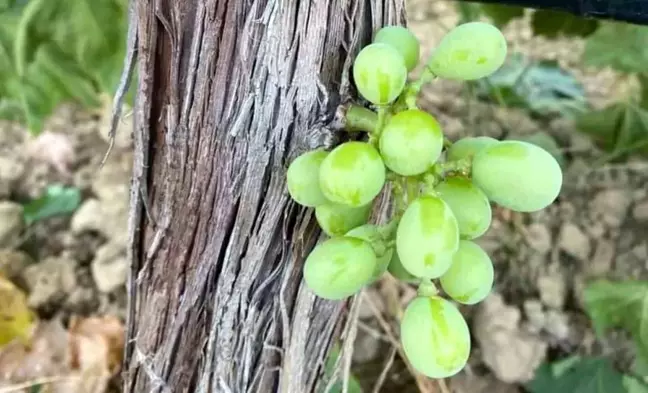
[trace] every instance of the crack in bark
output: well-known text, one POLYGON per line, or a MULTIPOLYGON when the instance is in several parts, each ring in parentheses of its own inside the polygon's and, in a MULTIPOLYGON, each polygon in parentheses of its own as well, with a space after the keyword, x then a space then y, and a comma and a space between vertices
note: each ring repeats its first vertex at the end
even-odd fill
POLYGON ((403 0, 198 0, 136 0, 139 65, 139 82, 135 114, 135 165, 133 174, 129 225, 132 267, 129 279, 130 297, 125 392, 307 392, 314 390, 329 345, 339 327, 338 320, 344 303, 321 300, 300 284, 303 260, 320 236, 311 211, 294 206, 285 190, 285 167, 293 157, 317 143, 336 143, 335 136, 326 126, 334 119, 336 106, 352 94, 349 78, 353 57, 379 26, 404 22, 403 0), (147 219, 138 190, 142 190, 157 225, 147 219))

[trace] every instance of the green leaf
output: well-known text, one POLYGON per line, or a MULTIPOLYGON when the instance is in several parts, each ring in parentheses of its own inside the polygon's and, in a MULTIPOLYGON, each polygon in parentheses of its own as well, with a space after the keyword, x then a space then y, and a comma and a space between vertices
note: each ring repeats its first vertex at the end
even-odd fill
POLYGON ((457 1, 456 4, 456 8, 460 16, 459 21, 460 24, 470 22, 477 20, 480 16, 482 10, 479 4, 463 1, 457 1))
POLYGON ((576 121, 577 128, 581 131, 590 135, 602 150, 609 152, 611 160, 622 159, 632 153, 639 153, 648 154, 648 111, 630 102, 618 102, 602 109, 581 114, 576 121))
MULTIPOLYGON (((340 355, 340 346, 336 343, 331 349, 325 363, 325 368, 324 372, 327 380, 330 378, 334 370, 335 364, 337 360, 340 355)), ((350 375, 348 383, 348 393, 363 393, 360 383, 354 375, 350 375)), ((341 393, 343 389, 343 384, 342 380, 338 380, 326 393, 341 393)))
POLYGON ((602 67, 610 67, 619 71, 628 73, 639 72, 646 72, 646 66, 648 63, 648 27, 622 23, 605 22, 586 42, 585 49, 583 56, 584 63, 589 66, 602 67))
POLYGON ((623 379, 623 383, 628 393, 648 393, 648 363, 644 357, 638 356, 635 360, 631 370, 633 375, 624 375, 623 379))
POLYGON ((640 93, 639 104, 642 108, 647 109, 648 109, 648 73, 640 73, 637 75, 640 85, 640 93))
POLYGON ((586 309, 598 334, 602 335, 606 330, 613 328, 623 328, 631 333, 639 351, 644 358, 648 358, 648 281, 631 281, 615 282, 604 280, 599 280, 587 286, 584 293, 586 309))
POLYGON ((572 116, 585 110, 587 106, 582 85, 568 72, 560 68, 556 62, 550 61, 531 62, 519 53, 515 53, 510 58, 498 71, 487 77, 477 81, 477 94, 483 97, 487 97, 501 105, 526 109, 541 115, 557 114, 572 116))
POLYGON ((521 18, 524 16, 525 8, 517 6, 503 5, 492 3, 487 4, 482 4, 481 7, 482 12, 490 18, 496 26, 497 26, 501 29, 513 20, 517 18, 521 18))
POLYGON ((537 10, 533 13, 531 23, 535 35, 544 36, 548 38, 556 38, 560 36, 568 36, 587 37, 597 30, 599 22, 595 19, 588 19, 576 16, 566 12, 543 9, 537 10))
POLYGON ((52 185, 47 188, 42 196, 24 205, 24 216, 25 220, 28 225, 41 220, 55 216, 70 214, 76 210, 80 204, 81 200, 81 194, 79 188, 67 187, 60 185, 52 185))
MULTIPOLYGON (((76 101, 87 107, 97 108, 100 104, 99 97, 103 94, 114 94, 122 69, 126 46, 128 0, 0 0, 0 6, 11 7, 0 13, 0 116, 13 119, 17 118, 26 123, 32 133, 40 132, 45 118, 63 101, 76 101)), ((134 88, 130 88, 127 99, 132 102, 134 88)))
POLYGON ((84 72, 74 60, 60 50, 58 46, 51 44, 46 46, 41 46, 36 56, 36 60, 41 67, 57 84, 56 89, 64 92, 66 96, 77 100, 88 107, 96 107, 100 105, 96 90, 92 84, 88 79, 89 75, 84 72))
POLYGON ((527 385, 527 389, 532 393, 620 393, 624 392, 622 375, 612 368, 607 359, 601 358, 577 358, 571 359, 566 363, 560 362, 551 364, 547 363, 543 364, 536 372, 534 379, 527 385))

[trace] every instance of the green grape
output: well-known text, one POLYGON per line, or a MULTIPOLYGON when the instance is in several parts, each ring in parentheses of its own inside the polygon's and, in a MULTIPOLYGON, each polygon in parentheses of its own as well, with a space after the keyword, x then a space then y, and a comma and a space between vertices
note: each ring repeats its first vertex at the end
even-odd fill
POLYGON ((471 137, 463 138, 451 145, 447 152, 447 161, 455 161, 467 158, 472 158, 476 152, 485 147, 498 143, 498 140, 487 136, 481 136, 477 137, 471 137))
POLYGON ((404 282, 409 283, 416 283, 420 281, 420 279, 408 272, 402 264, 399 257, 397 252, 394 252, 388 266, 388 270, 391 275, 395 278, 404 282))
POLYGON ((482 22, 469 22, 456 27, 446 34, 431 55, 428 62, 429 69, 438 77, 455 80, 473 80, 485 77, 493 73, 503 65, 507 52, 507 45, 506 40, 499 29, 490 24, 482 22))
POLYGON ((562 184, 562 172, 560 166, 554 157, 542 148, 530 143, 519 141, 503 141, 480 150, 474 157, 472 164, 472 182, 483 191, 490 200, 502 206, 518 212, 532 212, 540 210, 551 204, 559 195, 562 184))
POLYGON ((320 168, 322 161, 326 158, 329 153, 323 150, 314 150, 303 154, 294 159, 287 170, 287 187, 291 198, 301 205, 308 207, 314 207, 325 203, 328 201, 320 189, 319 178, 320 168))
POLYGON ((405 27, 401 26, 385 26, 378 31, 374 39, 374 43, 383 43, 388 45, 397 50, 403 58, 408 71, 412 71, 418 63, 420 54, 420 43, 413 33, 405 27))
POLYGON ((372 210, 372 204, 368 204, 364 206, 356 207, 351 207, 344 205, 332 203, 317 206, 315 209, 316 220, 323 231, 328 235, 332 237, 337 236, 341 236, 353 229, 366 223, 368 220, 372 210))
POLYGON ((460 237, 467 239, 474 239, 484 234, 488 229, 491 223, 492 215, 490 203, 486 195, 468 179, 463 177, 449 177, 435 187, 438 196, 447 203, 456 217, 459 227, 460 237))
POLYGON ((357 238, 364 240, 370 243, 376 255, 377 259, 376 267, 372 276, 371 281, 372 282, 380 278, 387 269, 390 261, 394 252, 393 248, 387 247, 385 240, 381 234, 378 226, 371 224, 366 224, 350 230, 345 236, 357 238))
POLYGON ((407 78, 407 68, 404 60, 400 53, 389 45, 382 43, 373 43, 363 48, 358 54, 354 62, 353 69, 353 75, 356 86, 360 94, 367 100, 376 105, 385 105, 390 103, 396 99, 404 88, 407 78))
POLYGON ((396 173, 405 176, 411 176, 420 174, 426 171, 436 162, 440 155, 443 147, 443 135, 439 124, 433 116, 423 111, 416 109, 411 109, 400 112, 389 119, 380 136, 379 144, 380 152, 387 167, 396 173))
POLYGON ((307 258, 304 267, 304 279, 307 285, 317 296, 331 300, 339 300, 350 296, 357 292, 370 281, 376 265, 376 256, 370 244, 362 239, 350 237, 335 237, 327 240, 315 247, 307 258))
POLYGON ((471 241, 462 240, 457 251, 454 256, 452 265, 446 273, 440 277, 440 283, 445 293, 457 302, 469 305, 473 305, 480 302, 486 298, 491 291, 494 280, 494 270, 492 262, 487 253, 478 245, 471 241))
POLYGON ((456 374, 464 368, 468 360, 471 347, 471 339, 468 325, 457 307, 450 302, 438 296, 427 297, 419 296, 410 302, 406 308, 401 323, 401 341, 405 355, 414 368, 428 377, 438 379, 447 378, 456 374))
POLYGON ((372 145, 362 142, 352 141, 344 143, 333 149, 323 161, 320 168, 320 187, 325 197, 332 202, 354 207, 359 207, 369 204, 380 192, 385 182, 386 174, 386 169, 379 153, 372 145))
POLYGON ((416 277, 433 279, 441 276, 450 266, 452 258, 458 247, 459 241, 459 231, 457 221, 451 209, 442 199, 432 196, 422 196, 413 201, 406 209, 399 223, 396 236, 396 250, 405 269, 416 277))

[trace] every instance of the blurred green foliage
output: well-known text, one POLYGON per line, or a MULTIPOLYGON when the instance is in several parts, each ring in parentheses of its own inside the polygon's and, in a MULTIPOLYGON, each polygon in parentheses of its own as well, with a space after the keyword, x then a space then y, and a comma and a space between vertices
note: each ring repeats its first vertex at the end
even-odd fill
MULTIPOLYGON (((328 355, 324 368, 325 381, 328 381, 334 374, 336 363, 341 354, 340 346, 337 342, 331 349, 328 355)), ((350 374, 348 382, 348 393, 363 393, 362 388, 357 378, 352 374, 350 374)), ((327 386, 323 386, 322 393, 342 393, 343 389, 343 381, 340 379, 341 375, 338 375, 338 379, 327 392, 323 392, 327 386)))
POLYGON ((513 53, 509 58, 507 62, 494 74, 474 82, 478 96, 493 98, 501 106, 522 108, 539 115, 549 115, 556 114, 571 116, 585 111, 588 107, 583 87, 572 74, 562 68, 554 61, 531 61, 527 59, 520 53, 513 53))
POLYGON ((543 364, 537 371, 535 377, 526 387, 532 393, 648 393, 648 311, 648 281, 624 281, 616 282, 604 280, 590 282, 585 291, 585 307, 591 319, 598 336, 602 337, 609 329, 620 328, 630 332, 635 342, 638 354, 629 372, 624 374, 614 368, 607 358, 573 356, 556 362, 543 364))
MULTIPOLYGON (((568 107, 567 115, 575 115, 578 129, 592 137, 601 149, 609 153, 608 160, 621 160, 634 153, 648 154, 648 27, 579 17, 568 13, 549 10, 534 10, 518 7, 493 4, 459 6, 464 20, 485 16, 502 29, 514 20, 530 14, 533 34, 550 39, 575 36, 585 39, 585 48, 582 59, 584 65, 599 68, 610 68, 638 79, 637 94, 601 109, 588 109, 584 107, 568 107)), ((549 94, 544 96, 540 103, 563 112, 564 91, 576 92, 574 82, 557 63, 538 62, 531 66, 540 69, 534 81, 534 88, 549 94), (558 93, 553 98, 551 91, 558 93), (563 88, 555 90, 562 83, 563 88)), ((513 98, 505 101, 538 114, 536 99, 520 93, 526 80, 519 78, 513 86, 505 73, 513 73, 519 62, 514 55, 502 72, 494 75, 495 82, 487 80, 479 83, 489 82, 500 90, 486 90, 492 101, 502 104, 500 97, 513 94, 513 98)), ((579 105, 583 102, 579 97, 575 102, 579 105)))
POLYGON ((583 357, 574 356, 557 362, 543 364, 536 372, 534 379, 527 386, 529 393, 629 393, 625 388, 623 382, 623 375, 614 369, 606 358, 583 357))
POLYGON ((81 202, 81 191, 75 187, 68 187, 58 184, 52 184, 46 188, 43 194, 39 197, 24 204, 24 208, 23 213, 25 221, 28 225, 52 217, 72 214, 79 206, 81 202))
MULTIPOLYGON (((39 133, 42 129, 44 119, 63 101, 75 101, 87 107, 98 107, 101 103, 101 94, 114 94, 120 75, 126 48, 127 16, 127 0, 0 0, 0 117, 25 122, 32 133, 39 133)), ((132 93, 129 98, 132 102, 132 93)))
POLYGON ((626 281, 616 282, 603 280, 591 283, 585 290, 585 300, 586 308, 597 332, 601 337, 608 329, 623 328, 631 333, 639 353, 643 359, 648 359, 648 282, 642 281, 626 281))

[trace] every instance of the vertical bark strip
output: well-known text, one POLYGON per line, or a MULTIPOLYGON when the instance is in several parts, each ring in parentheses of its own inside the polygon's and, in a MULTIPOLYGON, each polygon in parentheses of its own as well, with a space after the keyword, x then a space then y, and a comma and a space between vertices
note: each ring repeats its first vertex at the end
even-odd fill
POLYGON ((404 22, 403 0, 135 0, 139 81, 135 117, 135 165, 132 184, 130 226, 132 267, 130 281, 129 340, 126 363, 125 392, 312 392, 327 350, 335 333, 343 303, 318 300, 301 285, 302 262, 320 235, 311 211, 294 206, 285 191, 285 169, 292 158, 309 148, 333 143, 336 135, 328 128, 338 104, 350 96, 348 77, 354 56, 379 26, 404 22))

